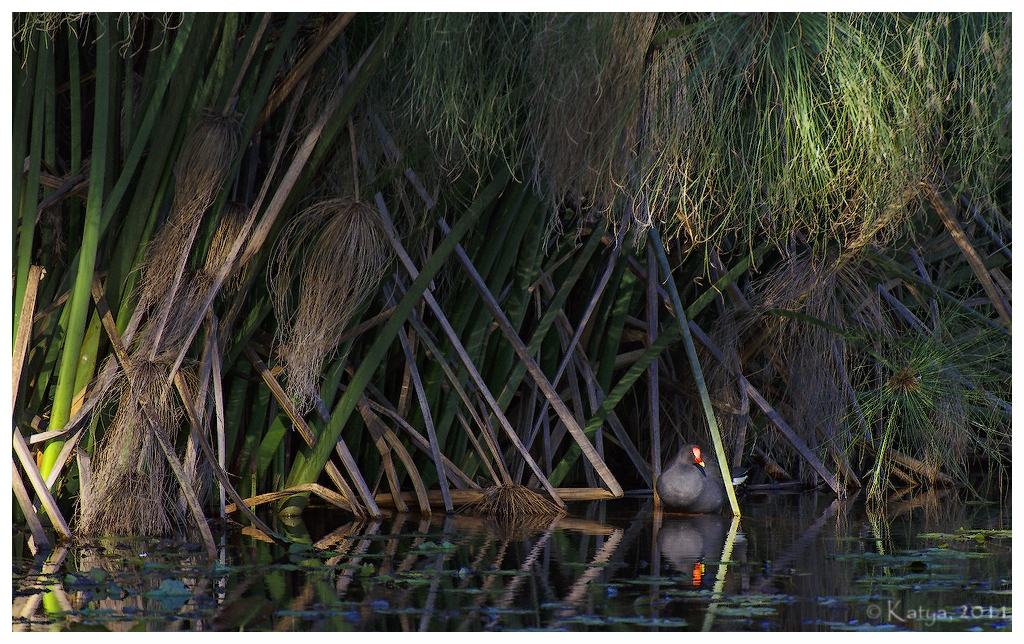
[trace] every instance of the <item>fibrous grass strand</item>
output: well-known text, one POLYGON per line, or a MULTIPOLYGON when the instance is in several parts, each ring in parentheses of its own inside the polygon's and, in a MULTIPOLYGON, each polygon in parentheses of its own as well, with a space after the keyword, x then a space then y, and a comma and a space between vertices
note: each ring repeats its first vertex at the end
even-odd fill
POLYGON ((324 361, 337 347, 339 339, 368 292, 372 291, 381 279, 390 259, 390 250, 381 227, 379 214, 369 207, 346 197, 321 202, 309 208, 291 222, 282 233, 275 252, 274 271, 271 281, 275 309, 280 319, 288 320, 283 327, 280 342, 289 395, 301 411, 312 409, 312 395, 319 389, 319 376, 324 361), (297 281, 297 295, 292 295, 293 281, 297 281))

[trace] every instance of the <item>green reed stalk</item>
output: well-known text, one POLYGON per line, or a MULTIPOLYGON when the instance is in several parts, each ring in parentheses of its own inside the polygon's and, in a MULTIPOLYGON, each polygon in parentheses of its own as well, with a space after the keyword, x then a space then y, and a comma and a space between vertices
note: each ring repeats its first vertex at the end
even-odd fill
MULTIPOLYGON (((49 66, 46 59, 54 54, 51 49, 38 44, 39 50, 36 60, 34 87, 32 102, 32 124, 29 171, 24 183, 22 203, 14 205, 21 208, 21 222, 20 231, 15 231, 18 240, 13 329, 18 328, 32 257, 42 155, 44 126, 44 112, 46 77, 49 66)), ((17 158, 15 164, 16 184, 20 184, 24 158, 17 158)))
POLYGON ((685 348, 699 393, 729 501, 734 516, 740 516, 740 511, 731 480, 730 467, 702 371, 693 342, 689 327, 665 253, 656 229, 652 226, 649 230, 649 243, 653 244, 658 261, 665 278, 675 314, 681 329, 685 348))
MULTIPOLYGON (((82 162, 83 131, 82 116, 80 57, 78 38, 73 29, 68 29, 68 54, 70 125, 70 177, 78 177, 81 170, 82 162)), ((71 222, 77 222, 82 221, 81 210, 81 203, 79 199, 72 199, 69 205, 71 222)), ((81 234, 77 225, 69 227, 68 235, 70 239, 78 238, 81 234)), ((57 280, 53 280, 53 288, 57 288, 57 280)))
MULTIPOLYGON (((28 123, 32 108, 32 101, 36 76, 38 42, 38 35, 34 35, 30 41, 24 44, 29 50, 23 66, 19 55, 12 56, 14 87, 14 111, 13 116, 15 125, 28 123)), ((29 130, 24 127, 14 127, 12 135, 12 149, 13 153, 12 164, 13 175, 12 182, 12 194, 13 198, 12 213, 21 213, 24 184, 24 164, 26 148, 29 142, 29 130)), ((16 217, 12 217, 13 230, 12 239, 17 238, 19 224, 16 217)), ((16 321, 13 328, 17 329, 16 321)))
MULTIPOLYGON (((99 239, 107 152, 107 131, 109 123, 110 103, 106 100, 96 100, 94 117, 92 163, 86 211, 86 218, 81 247, 81 257, 76 278, 69 302, 70 315, 50 420, 50 429, 62 429, 69 419, 77 370, 91 297, 91 289, 99 239)), ((110 27, 109 14, 101 13, 98 19, 96 97, 109 97, 110 49, 111 45, 108 31, 110 27)), ((63 441, 54 441, 47 446, 41 470, 44 476, 48 474, 63 445, 63 441)))
MULTIPOLYGON (((45 38, 44 42, 47 49, 51 50, 46 57, 47 71, 45 78, 44 121, 44 137, 43 160, 52 168, 57 168, 57 129, 56 104, 56 43, 49 38, 45 38)), ((48 196, 54 189, 46 189, 43 196, 48 196)), ((50 235, 50 231, 44 231, 44 235, 50 235)))
MULTIPOLYGON (((135 106, 134 95, 135 86, 134 71, 134 47, 129 47, 124 56, 123 65, 123 93, 122 103, 123 107, 121 116, 122 120, 121 127, 122 134, 121 139, 124 146, 122 154, 127 155, 135 136, 134 127, 135 106)), ((122 39, 126 42, 130 42, 131 29, 130 20, 126 19, 123 23, 122 39)))

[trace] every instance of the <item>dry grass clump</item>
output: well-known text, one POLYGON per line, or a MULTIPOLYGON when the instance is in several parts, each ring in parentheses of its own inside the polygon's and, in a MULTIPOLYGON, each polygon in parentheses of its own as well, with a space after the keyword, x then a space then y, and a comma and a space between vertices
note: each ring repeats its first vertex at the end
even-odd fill
POLYGON ((176 182, 174 204, 175 218, 184 223, 190 223, 201 216, 212 203, 225 181, 239 147, 241 132, 241 123, 235 115, 225 116, 207 109, 195 125, 179 156, 176 168, 176 182))
POLYGON ((185 229, 175 218, 169 218, 155 235, 146 252, 146 256, 139 267, 141 274, 140 305, 152 308, 161 302, 173 284, 176 266, 180 257, 177 253, 183 249, 188 250, 191 246, 191 239, 194 235, 194 231, 185 229))
POLYGON ((523 517, 528 517, 561 515, 566 513, 551 501, 530 489, 521 485, 510 484, 490 487, 483 491, 483 497, 464 506, 458 510, 472 513, 492 516, 505 520, 517 520, 523 517))
POLYGON ((277 243, 270 281, 274 308, 280 321, 279 338, 289 394, 299 409, 305 411, 310 408, 324 360, 337 346, 341 335, 360 305, 382 279, 391 256, 390 249, 377 212, 365 204, 346 198, 337 198, 318 203, 304 211, 287 226, 277 243))
MULTIPOLYGON (((185 419, 185 411, 179 398, 165 388, 172 359, 156 362, 140 360, 132 365, 128 373, 120 372, 105 397, 117 401, 117 408, 95 449, 89 488, 81 492, 77 533, 89 537, 148 536, 167 535, 187 527, 188 509, 181 492, 181 484, 172 472, 166 456, 152 433, 154 426, 162 432, 173 446, 185 419)), ((203 499, 210 489, 211 469, 189 440, 189 447, 182 461, 189 484, 198 498, 203 499)), ((188 363, 179 370, 194 390, 196 385, 196 364, 188 363)))
MULTIPOLYGON (((249 211, 244 204, 237 202, 228 202, 223 209, 208 250, 202 273, 211 283, 228 257, 232 246, 242 230, 249 211)), ((221 288, 221 292, 228 293, 235 291, 244 280, 247 268, 244 266, 239 270, 233 273, 221 288)))
POLYGON ((235 116, 222 116, 207 110, 194 127, 184 145, 175 168, 176 180, 174 200, 168 220, 148 250, 142 265, 142 289, 139 305, 147 308, 150 315, 142 344, 147 346, 144 359, 153 361, 163 354, 179 354, 188 335, 187 327, 195 317, 196 307, 205 297, 212 279, 194 278, 185 268, 204 214, 213 202, 226 179, 240 142, 240 123, 235 116))
POLYGON ((249 212, 244 204, 233 201, 225 204, 220 215, 219 220, 209 247, 204 265, 204 272, 211 275, 215 275, 228 257, 231 248, 242 229, 249 212))
POLYGON ((180 522, 175 513, 174 481, 170 476, 166 458, 152 434, 150 419, 157 423, 173 444, 183 412, 172 397, 162 395, 167 376, 167 365, 141 361, 126 374, 122 371, 107 395, 119 399, 117 410, 95 450, 90 488, 83 491, 77 533, 87 536, 128 536, 169 534, 174 526, 180 522), (143 405, 148 407, 149 415, 144 411, 143 405))
MULTIPOLYGON (((83 534, 123 536, 168 534, 180 521, 183 505, 178 503, 178 483, 170 474, 166 456, 153 437, 150 422, 158 424, 173 445, 184 412, 175 396, 167 391, 168 366, 174 362, 188 337, 186 324, 195 318, 213 280, 203 271, 195 273, 185 268, 202 217, 221 189, 239 145, 240 133, 238 119, 206 113, 193 128, 179 157, 174 199, 168 220, 151 244, 142 266, 142 289, 139 306, 147 307, 149 318, 133 347, 131 365, 127 374, 122 374, 107 396, 118 401, 117 409, 95 452, 91 489, 84 490, 78 528, 83 534)), ((216 240, 214 251, 224 258, 223 241, 216 240)), ((231 224, 222 224, 226 230, 237 217, 227 209, 231 224)))
POLYGON ((187 322, 195 319, 212 283, 212 278, 204 273, 185 270, 176 293, 168 309, 174 311, 163 328, 162 333, 158 333, 159 327, 151 321, 140 333, 135 348, 134 356, 141 360, 152 356, 155 362, 174 362, 188 333, 187 322))
MULTIPOLYGON (((118 401, 114 416, 96 447, 90 488, 83 491, 79 514, 79 530, 81 534, 95 536, 165 535, 180 524, 187 509, 179 500, 179 484, 171 474, 165 455, 152 435, 151 419, 162 429, 173 445, 184 413, 178 398, 166 388, 169 369, 184 341, 185 329, 176 324, 167 325, 167 331, 158 338, 155 325, 149 324, 141 331, 132 353, 134 359, 127 374, 120 372, 104 399, 118 401), (157 355, 155 360, 146 359, 149 354, 157 355)), ((184 284, 174 299, 175 318, 190 319, 196 315, 211 281, 204 274, 187 271, 183 279, 184 284)), ((193 457, 189 472, 199 492, 201 478, 193 457)), ((195 377, 188 369, 182 368, 181 374, 195 377)))
POLYGON ((233 116, 226 117, 207 111, 191 129, 188 140, 184 144, 175 169, 176 176, 174 200, 167 221, 150 246, 142 270, 142 301, 148 304, 163 302, 176 291, 175 284, 189 255, 203 215, 212 204, 225 181, 240 144, 240 122, 233 116))

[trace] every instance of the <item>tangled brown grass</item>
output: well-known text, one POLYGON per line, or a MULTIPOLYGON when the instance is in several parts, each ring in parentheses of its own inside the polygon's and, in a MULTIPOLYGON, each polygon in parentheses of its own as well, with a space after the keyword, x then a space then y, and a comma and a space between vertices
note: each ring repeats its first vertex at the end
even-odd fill
POLYGON ((107 395, 118 400, 117 410, 95 451, 90 486, 83 491, 77 533, 86 536, 168 535, 180 520, 177 515, 173 482, 169 474, 166 458, 152 434, 151 419, 174 441, 182 415, 182 410, 173 397, 162 395, 168 365, 139 360, 127 373, 122 371, 107 395))
MULTIPOLYGON (((229 255, 231 248, 244 226, 249 210, 244 204, 232 201, 225 204, 210 244, 202 272, 212 280, 217 274, 229 255)), ((226 293, 235 291, 244 279, 245 273, 245 266, 234 274, 225 282, 221 290, 226 293)))
POLYGON ((461 507, 460 511, 491 516, 508 521, 517 521, 521 519, 532 524, 531 520, 523 517, 534 517, 542 516, 547 517, 565 514, 565 511, 549 500, 532 490, 522 485, 510 484, 490 487, 483 491, 483 495, 480 499, 467 504, 461 507))
POLYGON ((180 154, 176 169, 175 194, 168 220, 152 242, 142 268, 142 292, 141 301, 151 306, 164 300, 175 291, 174 284, 190 252, 203 215, 213 202, 226 179, 240 142, 240 124, 237 119, 207 112, 194 126, 180 154))
POLYGON ((392 255, 377 211, 364 204, 345 197, 318 202, 296 217, 283 232, 277 244, 270 278, 274 309, 280 321, 279 338, 289 395, 302 412, 311 407, 324 359, 336 349, 342 333, 361 304, 381 280, 392 255))

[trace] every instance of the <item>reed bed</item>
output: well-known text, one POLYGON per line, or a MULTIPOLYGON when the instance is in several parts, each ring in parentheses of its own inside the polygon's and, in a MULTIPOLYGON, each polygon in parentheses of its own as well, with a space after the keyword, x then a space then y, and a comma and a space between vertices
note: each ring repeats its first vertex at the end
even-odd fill
POLYGON ((274 498, 278 512, 299 512, 315 488, 362 516, 377 515, 376 495, 425 512, 436 499, 483 493, 473 512, 534 528, 562 502, 646 488, 680 444, 699 443, 725 463, 760 465, 750 484, 829 485, 840 496, 864 487, 877 508, 897 486, 971 485, 980 495, 1006 486, 1010 474, 1012 271, 1010 14, 253 14, 16 14, 13 96, 14 321, 26 344, 13 417, 78 535, 210 533, 205 518, 217 513, 209 472, 233 499, 274 498), (29 282, 45 270, 32 301, 29 282))

